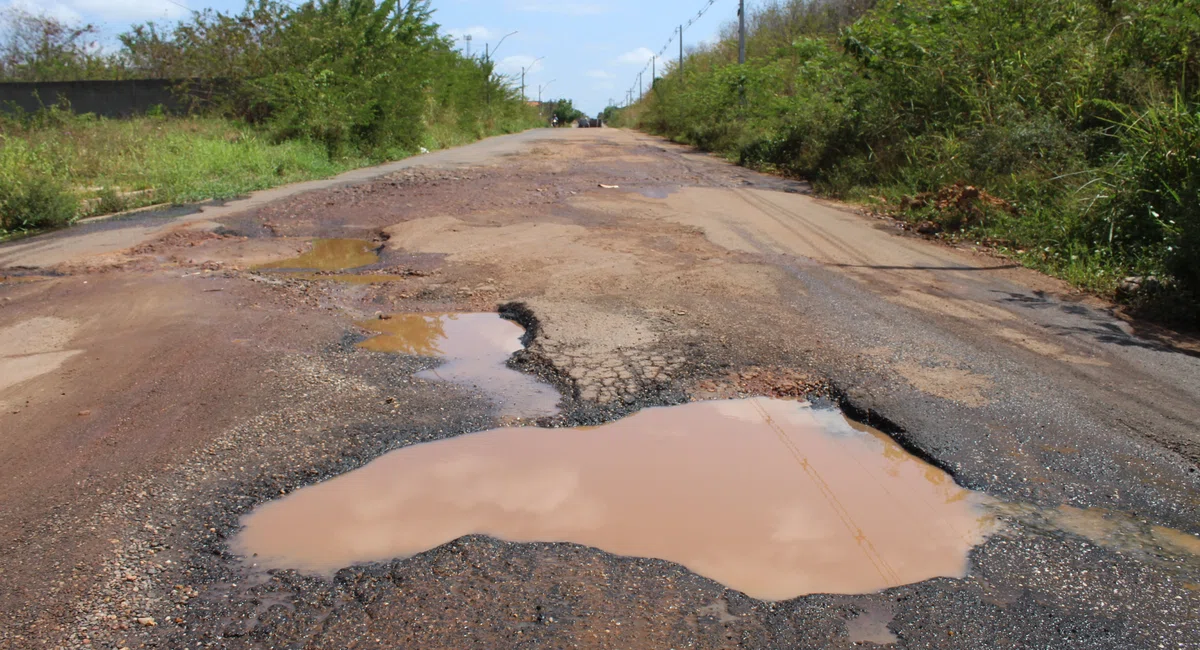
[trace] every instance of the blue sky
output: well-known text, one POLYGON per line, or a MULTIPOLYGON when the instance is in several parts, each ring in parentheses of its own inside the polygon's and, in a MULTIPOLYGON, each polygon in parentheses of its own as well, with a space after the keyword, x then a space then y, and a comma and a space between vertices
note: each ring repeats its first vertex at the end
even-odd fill
MULTIPOLYGON (((603 109, 609 99, 620 101, 628 89, 637 85, 637 73, 669 40, 676 28, 695 16, 710 0, 434 0, 435 20, 466 49, 465 35, 471 35, 471 53, 482 53, 485 42, 494 46, 506 33, 518 32, 504 41, 494 58, 498 71, 519 78, 522 65, 530 69, 526 79, 527 96, 537 99, 539 86, 543 87, 542 99, 562 97, 574 99, 577 107, 592 115, 603 109)), ((188 9, 213 8, 224 11, 238 11, 244 0, 10 0, 1 4, 18 4, 26 9, 48 13, 71 20, 96 23, 110 36, 123 31, 129 24, 150 20, 171 22, 187 15, 188 9)), ((713 6, 684 33, 686 46, 714 39, 723 22, 736 19, 737 0, 715 0, 713 6)), ((667 59, 678 59, 677 40, 667 49, 667 59)), ((643 82, 649 85, 648 71, 643 82)))

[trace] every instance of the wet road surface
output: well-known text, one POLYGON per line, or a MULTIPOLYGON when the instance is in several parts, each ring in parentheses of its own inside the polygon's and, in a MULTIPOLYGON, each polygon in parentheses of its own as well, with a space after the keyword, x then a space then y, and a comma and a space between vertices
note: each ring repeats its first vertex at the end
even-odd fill
POLYGON ((212 648, 603 647, 1187 648, 1200 646, 1200 432, 1200 360, 1188 338, 1122 321, 1106 304, 984 253, 915 238, 843 206, 813 199, 801 183, 759 175, 647 136, 620 130, 528 132, 181 215, 133 218, 0 245, 0 511, 1 647, 212 648), (825 413, 837 427, 769 427, 825 413), (253 535, 277 545, 255 562, 253 535), (939 527, 966 532, 938 543, 929 538, 939 527), (699 416, 654 423, 659 413, 699 416))

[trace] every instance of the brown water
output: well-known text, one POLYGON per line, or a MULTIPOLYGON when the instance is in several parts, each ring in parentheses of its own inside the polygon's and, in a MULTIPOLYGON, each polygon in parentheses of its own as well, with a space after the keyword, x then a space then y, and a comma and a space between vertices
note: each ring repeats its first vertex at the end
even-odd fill
POLYGON ((404 276, 388 274, 327 274, 307 272, 290 272, 281 274, 291 279, 319 282, 334 282, 342 284, 362 284, 366 285, 385 284, 397 282, 403 282, 410 279, 404 276))
POLYGON ((311 250, 297 257, 261 265, 255 268, 262 269, 304 269, 318 271, 338 271, 367 266, 379 262, 379 257, 375 250, 378 246, 366 240, 350 239, 318 239, 313 241, 311 250))
POLYGON ((877 604, 868 604, 864 609, 865 611, 846 623, 846 630, 848 638, 852 643, 869 643, 877 645, 888 645, 896 643, 900 640, 888 627, 894 616, 885 606, 877 604))
MULTIPOLYGON (((995 522, 978 507, 978 497, 956 485, 950 477, 910 455, 885 436, 854 428, 836 411, 819 411, 797 402, 756 398, 649 409, 601 427, 570 429, 509 428, 472 434, 397 450, 356 471, 263 505, 245 517, 233 547, 259 566, 328 574, 352 564, 411 556, 468 534, 484 534, 511 541, 574 542, 622 555, 666 559, 759 599, 780 600, 811 593, 865 593, 940 576, 965 576, 968 550, 982 541, 995 522)), ((414 346, 434 345, 421 338, 414 346)))
POLYGON ((1097 508, 1083 509, 1065 505, 1049 508, 1017 503, 992 502, 987 505, 988 510, 1002 516, 1017 519, 1035 527, 1063 531, 1086 538, 1097 545, 1124 553, 1140 554, 1147 559, 1163 558, 1172 566, 1185 565, 1193 569, 1200 569, 1200 537, 1180 530, 1154 525, 1128 513, 1097 508))
POLYGON ((554 388, 530 376, 512 369, 505 365, 513 353, 522 349, 521 337, 526 333, 521 326, 494 313, 465 313, 461 314, 396 314, 387 319, 376 319, 360 322, 359 326, 379 334, 359 346, 372 351, 444 357, 447 361, 437 368, 419 373, 417 377, 439 380, 471 387, 490 397, 497 405, 502 417, 531 418, 556 414, 561 396, 554 388))

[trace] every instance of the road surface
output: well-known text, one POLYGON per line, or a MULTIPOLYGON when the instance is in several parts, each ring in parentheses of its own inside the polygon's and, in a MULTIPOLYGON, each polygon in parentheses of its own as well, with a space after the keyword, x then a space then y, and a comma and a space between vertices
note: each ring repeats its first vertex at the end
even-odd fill
MULTIPOLYGON (((1103 302, 981 251, 925 240, 842 205, 813 198, 803 183, 760 175, 652 137, 616 129, 532 131, 203 209, 96 222, 0 247, 0 612, 0 648, 337 648, 593 647, 598 648, 932 648, 1200 648, 1200 359, 1188 338, 1122 320, 1103 302), (967 576, 937 578, 868 593, 817 593, 779 601, 757 600, 662 558, 613 555, 597 548, 549 540, 519 544, 473 534, 408 558, 344 568, 331 577, 287 570, 264 572, 234 551, 242 514, 302 488, 351 471, 391 450, 506 425, 564 427, 615 421, 648 407, 754 396, 808 399, 884 431, 907 450, 988 499, 999 529, 970 552, 967 576), (393 314, 496 311, 501 304, 529 333, 511 365, 561 392, 560 415, 523 418, 501 407, 490 387, 427 379, 439 362, 427 354, 382 354, 356 346, 372 333, 357 324, 393 314), (370 259, 289 273, 259 268, 310 252, 317 240, 362 240, 370 259)), ((714 504, 699 532, 736 519, 714 504)))

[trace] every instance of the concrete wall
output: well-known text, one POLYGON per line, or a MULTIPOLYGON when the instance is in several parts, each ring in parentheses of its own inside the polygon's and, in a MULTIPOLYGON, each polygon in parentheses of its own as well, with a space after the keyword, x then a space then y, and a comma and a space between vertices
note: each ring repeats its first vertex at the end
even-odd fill
POLYGON ((107 80, 52 82, 0 82, 0 111, 12 112, 15 105, 28 113, 57 104, 61 98, 66 98, 75 113, 91 113, 107 117, 122 117, 144 113, 152 107, 160 104, 170 112, 179 112, 187 108, 171 90, 178 81, 163 79, 146 79, 142 80, 107 80))

